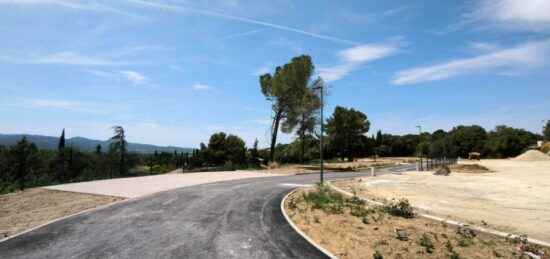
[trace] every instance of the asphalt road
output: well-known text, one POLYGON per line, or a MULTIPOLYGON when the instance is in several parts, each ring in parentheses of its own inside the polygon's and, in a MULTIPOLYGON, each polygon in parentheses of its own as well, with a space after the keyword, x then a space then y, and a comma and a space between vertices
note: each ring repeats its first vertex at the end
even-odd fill
MULTIPOLYGON (((103 258, 107 257, 124 258, 317 258, 326 257, 294 231, 284 218, 280 209, 280 204, 283 197, 298 185, 318 182, 318 174, 304 175, 245 179, 206 184, 172 190, 120 203, 101 209, 77 215, 42 227, 0 243, 0 258, 103 258)), ((329 173, 324 177, 328 180, 363 175, 367 172, 348 172, 344 173, 329 173)), ((397 166, 383 169, 379 173, 395 173, 412 166, 397 166)))

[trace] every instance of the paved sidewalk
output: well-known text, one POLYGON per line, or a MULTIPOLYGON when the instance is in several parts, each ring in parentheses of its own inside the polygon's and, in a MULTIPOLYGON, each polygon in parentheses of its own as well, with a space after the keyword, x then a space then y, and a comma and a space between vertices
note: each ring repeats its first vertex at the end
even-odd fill
POLYGON ((122 178, 84 182, 65 184, 43 187, 46 189, 95 194, 106 195, 127 198, 134 198, 162 191, 207 183, 239 179, 278 176, 282 176, 281 174, 277 174, 248 171, 225 171, 223 172, 184 173, 172 173, 160 175, 122 178))

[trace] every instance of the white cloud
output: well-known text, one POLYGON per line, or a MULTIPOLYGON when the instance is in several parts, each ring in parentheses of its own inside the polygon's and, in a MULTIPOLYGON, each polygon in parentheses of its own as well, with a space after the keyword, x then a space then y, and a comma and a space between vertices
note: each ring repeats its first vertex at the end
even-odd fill
POLYGON ((7 5, 25 5, 29 6, 44 5, 51 5, 58 6, 75 10, 96 11, 103 11, 115 13, 141 19, 148 19, 142 16, 130 13, 108 6, 96 2, 88 1, 82 1, 60 0, 0 0, 0 4, 7 5))
POLYGON ((129 81, 133 84, 136 85, 140 85, 146 83, 149 79, 145 76, 144 75, 134 71, 125 70, 127 71, 109 72, 107 72, 89 69, 87 71, 94 75, 101 77, 110 79, 118 81, 129 81))
POLYGON ((522 71, 526 71, 538 67, 547 63, 548 55, 550 52, 550 40, 528 43, 514 47, 500 50, 470 58, 454 60, 449 62, 425 67, 420 67, 397 72, 392 82, 394 84, 409 84, 440 80, 465 74, 476 73, 484 73, 491 72, 496 73, 517 74, 522 71))
POLYGON ((148 78, 145 76, 137 72, 133 71, 120 71, 119 73, 128 80, 132 82, 133 84, 137 85, 142 84, 148 81, 148 78))
POLYGON ((253 71, 252 70, 251 76, 260 76, 265 74, 271 72, 271 66, 269 65, 265 65, 263 66, 258 68, 253 71))
POLYGON ((317 38, 345 44, 353 45, 357 45, 358 43, 350 40, 334 37, 313 33, 291 27, 251 19, 232 15, 225 14, 218 12, 207 10, 197 9, 186 7, 179 5, 174 5, 151 2, 140 0, 125 0, 126 2, 138 5, 145 7, 152 8, 164 11, 179 12, 183 12, 219 18, 223 19, 243 22, 281 30, 293 32, 317 38))
POLYGON ((250 30, 245 32, 228 35, 217 40, 216 41, 216 42, 220 42, 235 38, 249 35, 257 33, 262 31, 264 30, 250 30))
POLYGON ((181 71, 182 69, 182 67, 178 65, 173 64, 169 66, 170 68, 171 69, 177 71, 181 71))
POLYGON ((211 89, 212 87, 208 85, 197 83, 192 86, 193 90, 198 91, 205 91, 211 89))
POLYGON ((470 7, 471 11, 463 15, 464 19, 448 26, 439 34, 444 34, 462 29, 468 27, 475 29, 484 29, 495 28, 522 31, 548 31, 550 28, 550 1, 546 0, 476 0, 470 7))
POLYGON ((399 48, 394 44, 385 45, 369 44, 363 44, 351 48, 345 49, 337 53, 339 61, 336 65, 323 67, 318 68, 320 72, 319 74, 325 81, 330 82, 336 81, 344 77, 364 63, 375 60, 387 57, 397 52, 399 48))
POLYGON ((270 126, 272 123, 272 121, 268 119, 256 119, 258 120, 254 120, 253 122, 259 125, 266 126, 270 126))
POLYGON ((275 40, 270 40, 268 43, 269 45, 286 47, 290 48, 293 51, 299 53, 303 52, 303 48, 298 44, 294 42, 290 41, 286 39, 279 39, 275 40))
POLYGON ((487 15, 487 18, 498 21, 513 22, 519 22, 533 24, 546 24, 550 23, 550 1, 546 0, 486 0, 482 1, 480 14, 487 15))
POLYGON ((23 57, 3 57, 2 59, 12 62, 16 63, 31 64, 59 64, 68 65, 91 66, 112 66, 121 65, 121 63, 95 58, 80 55, 77 53, 69 51, 64 52, 59 52, 35 58, 23 57))
POLYGON ((73 101, 62 100, 40 99, 33 100, 25 101, 20 104, 15 105, 18 106, 28 108, 50 109, 70 111, 79 112, 96 112, 98 107, 96 105, 88 103, 73 101))

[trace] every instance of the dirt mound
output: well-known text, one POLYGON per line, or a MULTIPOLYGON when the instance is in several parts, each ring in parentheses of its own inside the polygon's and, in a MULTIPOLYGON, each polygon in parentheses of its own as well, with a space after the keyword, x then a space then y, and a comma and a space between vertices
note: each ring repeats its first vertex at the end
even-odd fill
POLYGON ((452 172, 467 173, 487 173, 492 171, 487 168, 478 164, 455 164, 448 167, 450 168, 452 172))
POLYGON ((537 150, 529 150, 513 159, 511 160, 518 161, 550 161, 550 156, 547 155, 537 150))

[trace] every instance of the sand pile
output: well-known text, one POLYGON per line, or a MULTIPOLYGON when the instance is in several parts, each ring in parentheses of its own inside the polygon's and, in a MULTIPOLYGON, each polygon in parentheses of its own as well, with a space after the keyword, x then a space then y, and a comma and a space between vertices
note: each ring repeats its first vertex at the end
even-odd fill
POLYGON ((530 150, 526 152, 512 159, 512 160, 517 161, 550 161, 550 156, 547 155, 537 150, 530 150))
POLYGON ((449 168, 450 168, 452 172, 469 173, 487 173, 492 171, 487 168, 487 167, 477 164, 457 164, 453 165, 450 165, 449 168))

